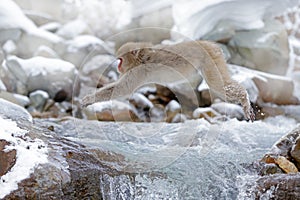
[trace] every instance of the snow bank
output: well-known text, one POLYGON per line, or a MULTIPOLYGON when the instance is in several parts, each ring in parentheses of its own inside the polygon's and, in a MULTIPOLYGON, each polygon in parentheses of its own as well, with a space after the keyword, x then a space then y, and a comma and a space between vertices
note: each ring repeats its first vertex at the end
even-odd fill
POLYGON ((3 198, 7 195, 12 191, 18 189, 18 183, 27 178, 28 178, 33 171, 35 167, 39 165, 47 162, 47 149, 42 141, 37 139, 33 140, 26 136, 27 131, 22 129, 17 126, 16 122, 9 119, 3 119, 0 115, 0 139, 5 140, 11 144, 5 147, 7 151, 15 149, 16 151, 16 163, 8 173, 4 175, 0 178, 0 198, 3 198))
POLYGON ((192 0, 188 1, 182 0, 178 0, 173 5, 173 16, 175 24, 173 29, 190 38, 195 39, 203 38, 207 34, 211 32, 215 27, 221 23, 224 25, 220 29, 224 28, 229 29, 238 30, 242 29, 246 30, 260 28, 264 26, 263 20, 280 13, 285 9, 297 5, 298 0, 283 1, 281 0, 254 0, 250 1, 246 0, 192 0))

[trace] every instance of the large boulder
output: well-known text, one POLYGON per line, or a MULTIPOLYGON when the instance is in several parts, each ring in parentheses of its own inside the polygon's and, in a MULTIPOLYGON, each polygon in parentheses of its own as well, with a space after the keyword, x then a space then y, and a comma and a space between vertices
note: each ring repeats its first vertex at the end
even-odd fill
POLYGON ((249 69, 243 67, 232 65, 228 65, 229 70, 232 75, 233 79, 241 83, 248 91, 251 101, 260 103, 263 102, 268 102, 278 104, 280 105, 297 104, 299 103, 299 99, 293 95, 295 91, 294 84, 291 78, 258 71, 249 69))
POLYGON ((41 57, 35 57, 28 59, 23 59, 13 56, 8 58, 4 64, 7 69, 12 72, 14 80, 16 84, 16 91, 17 93, 25 95, 36 90, 42 90, 47 91, 50 97, 55 99, 58 98, 62 100, 67 99, 71 99, 75 95, 79 94, 79 86, 73 85, 76 84, 75 79, 77 75, 77 71, 74 65, 68 62, 57 59, 53 59, 41 57))
POLYGON ((266 22, 264 27, 260 29, 244 31, 238 31, 231 39, 228 44, 231 55, 229 62, 233 63, 237 65, 246 66, 250 68, 279 75, 285 75, 287 72, 289 64, 289 49, 288 36, 285 27, 278 21, 273 20, 266 22))

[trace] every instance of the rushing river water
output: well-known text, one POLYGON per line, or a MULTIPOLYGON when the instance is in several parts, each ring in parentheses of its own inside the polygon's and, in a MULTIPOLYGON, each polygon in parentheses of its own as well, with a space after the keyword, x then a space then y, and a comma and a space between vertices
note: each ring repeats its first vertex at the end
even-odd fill
POLYGON ((212 125, 204 120, 193 120, 177 124, 155 123, 120 123, 77 120, 73 122, 67 122, 63 124, 65 131, 65 136, 83 144, 89 148, 111 153, 112 157, 118 154, 117 159, 105 157, 101 158, 103 163, 125 173, 119 176, 102 175, 101 179, 102 185, 101 191, 104 199, 231 199, 244 198, 243 193, 248 181, 252 182, 250 173, 246 169, 252 162, 261 158, 272 146, 275 142, 296 125, 296 121, 285 117, 277 117, 251 123, 243 121, 231 120, 212 125), (134 173, 134 179, 126 175, 134 173))

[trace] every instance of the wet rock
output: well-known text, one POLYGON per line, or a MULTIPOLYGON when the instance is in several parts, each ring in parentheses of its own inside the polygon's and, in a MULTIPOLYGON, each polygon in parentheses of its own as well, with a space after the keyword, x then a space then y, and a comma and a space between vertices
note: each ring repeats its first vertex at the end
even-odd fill
POLYGON ((295 163, 299 170, 300 168, 300 137, 298 137, 293 145, 290 154, 291 152, 291 156, 295 161, 295 163))
POLYGON ((283 137, 277 142, 275 143, 270 152, 271 153, 272 153, 286 157, 288 157, 289 159, 290 153, 292 148, 296 142, 297 139, 300 135, 300 131, 299 127, 297 127, 289 133, 283 137))
POLYGON ((290 161, 286 158, 282 156, 278 156, 275 160, 275 163, 286 173, 297 173, 298 171, 297 167, 290 161))
POLYGON ((140 121, 137 115, 137 113, 135 109, 129 105, 125 103, 115 100, 112 101, 100 102, 92 104, 85 109, 84 112, 89 120, 110 121, 140 121))
POLYGON ((287 71, 288 67, 289 57, 289 47, 287 34, 285 29, 283 25, 279 22, 274 20, 275 21, 267 21, 263 29, 248 31, 238 31, 232 38, 229 43, 229 48, 231 52, 232 57, 229 62, 239 65, 244 66, 261 71, 267 72, 280 75, 285 75, 287 71))
POLYGON ((49 97, 48 93, 44 91, 40 90, 36 90, 38 91, 35 91, 29 94, 30 102, 31 102, 31 106, 33 106, 37 111, 42 112, 47 101, 49 97))
POLYGON ((266 176, 258 178, 250 190, 251 190, 252 198, 259 199, 263 198, 270 199, 287 199, 291 200, 299 198, 300 192, 300 190, 298 186, 300 181, 300 177, 299 173, 295 174, 275 174, 271 176, 266 176))
POLYGON ((7 152, 8 151, 4 151, 7 144, 8 146, 9 144, 8 142, 4 140, 0 140, 0 177, 7 173, 13 166, 15 164, 16 158, 16 150, 12 150, 7 152))
POLYGON ((79 92, 79 87, 74 87, 77 71, 74 65, 68 62, 60 60, 41 57, 36 57, 29 59, 23 59, 13 56, 7 59, 6 66, 13 73, 14 79, 17 83, 16 93, 23 94, 27 95, 30 92, 37 90, 43 90, 47 92, 52 99, 61 91, 65 91, 64 99, 71 99, 74 95, 76 96, 79 92))

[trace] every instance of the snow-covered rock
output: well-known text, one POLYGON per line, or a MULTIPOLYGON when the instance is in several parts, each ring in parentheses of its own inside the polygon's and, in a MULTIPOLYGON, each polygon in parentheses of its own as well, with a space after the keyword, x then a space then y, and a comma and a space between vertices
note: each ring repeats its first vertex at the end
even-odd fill
MULTIPOLYGON (((23 108, 0 98, 0 141, 5 144, 4 149, 1 149, 1 162, 5 162, 6 153, 15 151, 14 157, 15 161, 10 164, 13 166, 9 166, 9 171, 6 171, 5 174, 1 174, 0 181, 0 188, 1 186, 0 195, 1 199, 15 190, 18 189, 20 182, 30 177, 30 175, 34 170, 37 166, 48 162, 47 155, 47 149, 46 144, 42 141, 38 139, 33 139, 27 136, 29 127, 26 128, 26 126, 32 123, 32 119, 29 113, 23 108)), ((4 166, 8 163, 1 163, 0 166, 4 166)))
POLYGON ((175 100, 171 100, 166 106, 165 108, 165 112, 167 116, 167 117, 166 121, 169 122, 179 122, 184 121, 184 120, 180 118, 184 115, 177 115, 177 114, 181 113, 182 109, 180 104, 175 100), (174 119, 175 117, 176 116, 176 119, 174 119))
POLYGON ((137 118, 137 113, 135 109, 131 106, 130 105, 120 101, 116 100, 111 100, 113 101, 98 102, 91 105, 84 109, 84 112, 89 120, 110 121, 140 121, 138 117, 137 118))
MULTIPOLYGON (((264 27, 264 20, 280 14, 286 8, 295 6, 298 4, 298 0, 283 1, 279 0, 254 0, 250 1, 246 0, 207 0, 203 1, 193 0, 189 1, 179 0, 173 4, 173 16, 175 24, 173 30, 180 32, 181 34, 192 39, 209 38, 209 34, 217 27, 221 36, 224 33, 229 33, 236 30, 248 30, 260 28, 264 27)), ((216 35, 216 32, 212 33, 216 35)))
POLYGON ((244 113, 242 107, 238 105, 225 102, 218 102, 220 103, 215 103, 211 105, 212 108, 219 113, 226 116, 230 118, 238 118, 236 119, 240 120, 244 119, 244 113))
POLYGON ((202 108, 204 107, 200 107, 196 109, 193 112, 192 117, 195 119, 204 118, 208 121, 212 123, 213 121, 214 123, 215 119, 217 119, 222 117, 221 114, 214 110, 214 109, 210 107, 202 108))
POLYGON ((266 21, 264 27, 260 29, 251 30, 243 31, 237 31, 235 35, 231 39, 228 44, 229 50, 231 53, 231 57, 229 62, 237 65, 244 66, 261 71, 267 72, 280 75, 284 75, 287 73, 289 64, 289 49, 288 36, 285 28, 280 22, 273 20, 269 21, 266 21))
POLYGON ((23 95, 11 93, 6 91, 0 91, 0 98, 4 99, 10 102, 14 103, 23 107, 25 107, 29 105, 30 103, 30 101, 28 97, 23 95))
POLYGON ((247 90, 249 94, 250 100, 253 102, 268 102, 277 104, 281 105, 282 104, 295 104, 300 102, 294 95, 294 86, 293 82, 291 78, 272 74, 267 73, 249 69, 243 67, 231 65, 228 65, 230 73, 232 74, 232 78, 241 83, 247 90))
POLYGON ((131 97, 129 98, 129 102, 137 108, 140 108, 144 110, 144 109, 148 109, 148 110, 153 107, 153 103, 144 96, 143 94, 139 93, 133 93, 131 97))
POLYGON ((28 18, 24 14, 20 8, 12 0, 0 1, 0 17, 1 15, 0 24, 0 43, 6 42, 7 40, 11 40, 15 41, 17 47, 16 50, 17 50, 16 54, 20 56, 25 58, 32 57, 33 54, 39 46, 44 45, 48 46, 53 47, 54 44, 62 41, 61 38, 51 33, 44 30, 38 29, 34 23, 28 18))
POLYGON ((17 43, 17 55, 20 57, 25 58, 29 58, 33 56, 35 52, 39 49, 40 46, 48 46, 48 47, 53 49, 56 45, 61 43, 62 41, 63 43, 63 39, 56 35, 50 32, 40 29, 36 29, 32 31, 27 33, 22 34, 20 38, 16 43, 17 43))
POLYGON ((40 29, 54 33, 59 30, 62 26, 62 24, 57 22, 49 22, 51 23, 47 23, 39 27, 39 29, 40 29))
POLYGON ((34 22, 35 25, 40 26, 54 21, 53 17, 50 15, 46 13, 34 10, 23 10, 23 11, 26 16, 27 17, 34 22))
POLYGON ((48 93, 44 91, 40 90, 36 90, 38 91, 35 91, 29 94, 30 102, 31 102, 31 106, 33 106, 37 111, 42 112, 45 105, 49 97, 48 93))
POLYGON ((89 28, 85 21, 84 21, 80 19, 78 19, 68 22, 62 26, 57 30, 56 34, 66 39, 72 39, 76 36, 84 34, 89 34, 90 32, 89 28))
POLYGON ((90 35, 79 35, 73 39, 56 45, 54 49, 63 59, 72 63, 78 68, 82 66, 84 64, 90 59, 96 55, 101 54, 113 54, 114 52, 110 46, 100 39, 94 36, 90 35))
POLYGON ((89 78, 90 79, 84 82, 90 86, 96 86, 100 84, 105 84, 109 83, 111 81, 116 81, 117 77, 111 77, 113 79, 111 80, 109 76, 115 76, 109 73, 116 70, 114 61, 115 62, 116 61, 115 57, 111 55, 107 55, 105 54, 103 55, 97 55, 93 57, 85 63, 81 69, 80 69, 83 75, 89 78), (101 81, 105 82, 101 83, 101 81))
POLYGON ((77 75, 77 71, 74 65, 68 62, 57 59, 53 59, 41 57, 34 57, 30 59, 22 59, 14 56, 10 56, 4 64, 9 71, 11 71, 17 84, 16 92, 18 93, 27 95, 29 93, 36 90, 43 90, 49 93, 50 97, 54 98, 63 92, 65 95, 65 99, 71 99, 73 95, 77 95, 79 91, 78 87, 74 86, 75 79, 77 75))
POLYGON ((117 0, 105 0, 101 1, 95 0, 84 0, 86 1, 81 1, 79 18, 87 23, 89 27, 96 36, 102 38, 107 38, 117 33, 122 30, 122 28, 131 22, 131 18, 130 3, 129 1, 117 0))
POLYGON ((7 89, 5 85, 0 78, 0 91, 6 91, 7 89))
POLYGON ((78 9, 78 4, 76 4, 72 1, 56 0, 45 0, 41 1, 37 0, 14 0, 20 7, 28 12, 28 11, 32 11, 40 13, 40 15, 46 16, 50 16, 54 20, 63 22, 76 18, 77 15, 78 17, 78 13, 79 7, 78 9))
POLYGON ((47 46, 41 45, 43 46, 39 46, 37 50, 35 51, 33 56, 36 57, 54 58, 59 58, 59 56, 54 50, 47 46))

